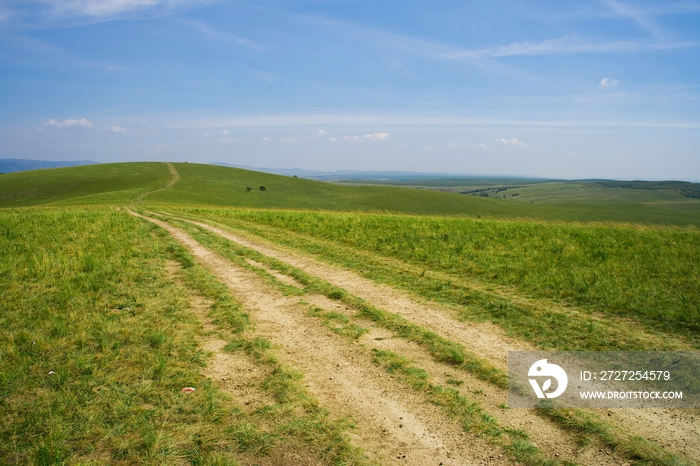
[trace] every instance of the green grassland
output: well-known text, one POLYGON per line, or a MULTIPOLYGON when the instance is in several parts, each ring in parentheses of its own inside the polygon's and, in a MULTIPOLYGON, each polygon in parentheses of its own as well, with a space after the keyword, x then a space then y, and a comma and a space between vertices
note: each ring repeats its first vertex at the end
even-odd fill
MULTIPOLYGON (((308 249, 318 239, 352 250, 398 260, 405 265, 442 274, 448 283, 467 278, 511 288, 530 297, 552 299, 611 315, 623 316, 676 332, 697 333, 700 299, 699 291, 700 235, 694 225, 700 225, 699 200, 685 195, 697 186, 691 183, 608 182, 562 183, 540 182, 513 189, 522 194, 505 199, 492 199, 440 191, 383 186, 345 186, 226 167, 183 163, 175 164, 181 178, 171 189, 161 190, 171 178, 164 163, 127 163, 87 166, 11 174, 0 176, 0 205, 132 204, 139 195, 149 192, 142 205, 158 209, 182 209, 206 219, 213 218, 236 227, 258 225, 259 233, 267 227, 277 239, 286 241, 284 232, 296 232, 308 249), (611 219, 633 223, 599 223, 611 219), (653 226, 661 222, 679 226, 653 226), (683 211, 672 206, 689 206, 683 211), (223 207, 212 210, 205 206, 223 207)), ((453 290, 455 304, 468 298, 453 290)), ((484 186, 495 190, 493 180, 484 186)))
POLYGON ((430 188, 447 192, 458 193, 490 199, 529 204, 534 208, 536 218, 552 220, 577 221, 607 221, 682 225, 689 224, 697 224, 697 217, 700 216, 699 187, 698 183, 581 181, 545 181, 536 183, 529 182, 493 184, 450 185, 430 188))
POLYGON ((333 421, 299 382, 300 374, 276 361, 268 343, 251 333, 246 315, 228 291, 163 231, 122 211, 106 208, 47 208, 39 209, 7 209, 0 212, 0 281, 3 291, 0 306, 0 464, 178 464, 221 465, 249 464, 262 456, 292 448, 326 463, 365 464, 364 455, 348 442, 345 432, 350 424, 342 420, 333 421), (188 306, 192 292, 212 301, 211 315, 220 333, 250 353, 249 358, 269 375, 260 383, 272 402, 254 412, 229 397, 200 373, 208 357, 198 344, 203 327, 188 306), (166 273, 165 260, 180 262, 179 277, 166 273), (196 393, 181 393, 182 387, 196 387, 196 393))
MULTIPOLYGON (((688 187, 673 186, 660 189, 608 186, 595 182, 577 183, 550 183, 518 184, 524 187, 499 192, 494 180, 489 181, 489 198, 460 194, 450 190, 463 191, 465 187, 440 188, 446 191, 390 186, 347 186, 227 167, 197 164, 175 163, 181 178, 171 189, 153 193, 144 202, 149 205, 201 205, 272 209, 295 209, 341 211, 384 212, 431 215, 455 215, 514 219, 523 218, 556 221, 607 221, 700 226, 700 199, 685 196, 680 192, 688 187)), ((166 165, 161 163, 119 163, 32 171, 0 175, 0 208, 36 205, 57 205, 130 204, 141 194, 163 188, 170 178, 166 165)))
MULTIPOLYGON (((400 186, 348 186, 209 165, 176 163, 180 181, 163 190, 172 178, 165 163, 121 163, 64 168, 0 175, 0 424, 0 464, 166 464, 184 459, 191 464, 237 464, 303 444, 308 456, 330 464, 363 464, 366 457, 347 440, 348 422, 331 419, 299 382, 301 374, 277 362, 269 342, 256 337, 244 312, 228 291, 162 230, 115 208, 124 205, 212 222, 307 253, 454 309, 456 318, 490 321, 540 348, 576 350, 700 349, 700 200, 693 197, 695 185, 585 181, 570 183, 544 181, 498 191, 499 184, 486 184, 488 198, 445 191, 465 188, 456 184, 439 190, 400 186), (250 412, 219 390, 201 374, 207 356, 197 346, 203 329, 188 307, 193 293, 212 301, 211 317, 230 344, 226 348, 257 364, 267 375, 261 386, 274 402, 261 411, 250 412), (175 276, 165 271, 167 259, 181 264, 175 276), (196 394, 181 394, 183 386, 197 386, 196 394)), ((362 310, 359 315, 431 348, 452 348, 454 342, 444 341, 308 277, 296 276, 306 286, 362 310)), ((351 337, 363 329, 330 314, 311 310, 327 326, 351 337)), ((236 255, 232 245, 172 219, 209 247, 236 255)))

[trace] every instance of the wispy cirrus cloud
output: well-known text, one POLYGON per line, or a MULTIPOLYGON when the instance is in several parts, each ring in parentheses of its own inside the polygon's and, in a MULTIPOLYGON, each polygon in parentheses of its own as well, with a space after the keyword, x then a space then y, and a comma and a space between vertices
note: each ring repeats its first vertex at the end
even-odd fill
POLYGON ((483 49, 478 51, 470 50, 461 50, 456 52, 443 54, 443 58, 451 59, 485 57, 531 56, 548 55, 583 54, 610 53, 629 53, 633 52, 666 50, 698 47, 700 43, 696 41, 670 41, 648 40, 614 41, 601 43, 591 42, 576 36, 565 36, 565 37, 549 39, 542 41, 536 41, 514 42, 510 44, 494 48, 483 49))
POLYGON ((636 9, 615 0, 601 0, 605 3, 616 13, 620 15, 631 19, 645 29, 657 36, 662 36, 662 29, 650 19, 648 14, 642 10, 636 9))
POLYGON ((43 127, 64 128, 80 127, 85 128, 94 128, 95 124, 83 117, 79 119, 67 119, 62 121, 58 121, 54 119, 51 119, 43 123, 43 127))
POLYGON ((121 14, 147 10, 157 7, 171 10, 208 3, 206 0, 64 0, 60 1, 52 0, 37 0, 36 3, 42 4, 48 7, 48 14, 56 16, 85 16, 98 18, 107 17, 113 17, 121 14))
MULTIPOLYGON (((479 66, 497 67, 493 59, 512 56, 528 56, 582 54, 627 53, 692 48, 700 46, 699 41, 680 41, 664 40, 658 35, 651 39, 622 40, 599 42, 573 34, 537 41, 517 41, 504 45, 481 48, 462 48, 440 42, 421 39, 345 22, 316 17, 304 17, 305 20, 318 27, 326 28, 333 34, 370 43, 375 47, 399 52, 430 59, 466 59, 479 66)), ((632 10, 628 11, 621 7, 628 14, 633 14, 632 10)))
POLYGON ((700 129, 700 121, 680 120, 655 121, 651 120, 586 120, 550 119, 546 120, 530 119, 487 118, 429 117, 383 114, 372 115, 362 114, 288 114, 283 115, 248 116, 213 119, 183 120, 171 120, 167 126, 178 129, 207 129, 229 127, 233 128, 248 127, 302 127, 326 125, 341 126, 345 125, 390 126, 491 126, 495 127, 506 126, 545 127, 632 127, 700 129))
POLYGON ((235 34, 220 29, 200 21, 184 20, 180 22, 202 33, 206 36, 214 40, 224 43, 242 45, 258 51, 262 51, 262 48, 257 44, 250 40, 235 34))
POLYGON ((123 127, 113 125, 109 127, 108 130, 113 133, 122 133, 127 131, 127 129, 123 127))

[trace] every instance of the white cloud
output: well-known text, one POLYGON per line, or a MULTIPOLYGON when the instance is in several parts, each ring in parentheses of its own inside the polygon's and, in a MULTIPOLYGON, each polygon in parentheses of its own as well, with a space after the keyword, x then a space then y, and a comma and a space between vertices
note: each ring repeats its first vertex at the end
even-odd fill
POLYGON ((349 141, 373 140, 385 140, 389 139, 389 132, 374 132, 376 133, 361 135, 354 135, 352 136, 348 135, 343 137, 344 140, 349 141))
POLYGON ((476 148, 480 150, 493 150, 497 147, 509 147, 518 148, 527 147, 529 145, 515 138, 498 138, 493 140, 488 143, 480 143, 476 145, 476 148))
POLYGON ((499 138, 494 140, 494 142, 504 146, 517 147, 524 147, 528 146, 527 144, 522 142, 515 138, 509 138, 511 139, 503 138, 499 138))
POLYGON ((613 88, 617 86, 618 82, 617 80, 607 77, 601 80, 598 87, 601 88, 613 88))
POLYGON ((39 0, 43 3, 48 5, 51 9, 53 14, 61 16, 72 15, 87 16, 96 18, 103 17, 109 17, 136 11, 141 11, 156 7, 161 7, 167 9, 175 9, 185 7, 192 4, 201 4, 206 2, 199 0, 64 0, 60 1, 52 0, 39 0))
POLYGON ((112 125, 112 126, 109 127, 109 131, 115 133, 119 133, 126 132, 127 130, 126 128, 112 125))
POLYGON ((236 141, 235 139, 227 138, 223 138, 219 139, 219 142, 226 143, 231 143, 236 141))
POLYGON ((78 127, 91 128, 95 127, 95 124, 83 117, 79 119, 68 119, 61 122, 51 119, 44 123, 43 126, 53 127, 58 128, 63 128, 78 127))
POLYGON ((270 142, 271 140, 271 139, 267 137, 263 137, 261 140, 261 141, 266 142, 270 142))
POLYGON ((220 134, 224 135, 228 135, 231 133, 227 130, 225 130, 220 134))
POLYGON ((330 133, 325 131, 321 129, 319 129, 317 138, 318 137, 327 137, 328 139, 328 141, 333 142, 337 141, 337 138, 330 133))
POLYGON ((460 143, 454 142, 446 145, 446 148, 451 149, 453 149, 459 147, 467 146, 469 144, 467 143, 460 143))
POLYGON ((327 137, 329 141, 334 141, 337 139, 331 135, 332 134, 321 129, 316 132, 310 133, 301 133, 295 134, 285 138, 281 139, 281 142, 286 143, 296 143, 318 141, 322 139, 327 137))
POLYGON ((210 133, 205 132, 204 134, 203 132, 203 137, 206 137, 207 138, 211 136, 210 133))

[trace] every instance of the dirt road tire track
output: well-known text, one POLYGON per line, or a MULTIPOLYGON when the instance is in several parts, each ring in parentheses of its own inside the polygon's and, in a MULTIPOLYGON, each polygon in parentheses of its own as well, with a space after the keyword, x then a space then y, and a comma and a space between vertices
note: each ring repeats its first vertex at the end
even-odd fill
POLYGON ((146 197, 156 193, 164 191, 173 187, 180 179, 180 175, 172 163, 168 162, 165 162, 170 174, 171 178, 167 185, 165 187, 152 191, 147 192, 140 195, 134 199, 135 203, 138 204, 143 201, 146 197))
MULTIPOLYGON (((320 263, 311 258, 263 245, 202 222, 188 221, 232 241, 299 268, 312 275, 319 277, 354 294, 387 311, 396 313, 441 335, 464 344, 477 354, 488 353, 494 356, 492 361, 503 368, 507 363, 507 351, 514 349, 533 349, 529 346, 508 338, 493 324, 476 324, 456 321, 443 309, 431 307, 413 301, 403 294, 387 286, 378 285, 351 272, 326 264, 320 263)), ((501 420, 505 427, 526 430, 536 445, 549 456, 589 465, 615 464, 621 460, 595 444, 583 449, 579 447, 571 434, 549 420, 525 410, 501 410, 497 406, 507 403, 507 393, 467 373, 461 373, 460 377, 467 383, 459 391, 470 398, 474 398, 473 391, 477 391, 487 412, 501 420)), ((445 380, 444 374, 455 371, 453 367, 435 362, 424 349, 415 344, 385 335, 384 329, 375 329, 361 340, 366 345, 397 352, 408 356, 441 382, 445 380)), ((342 307, 323 296, 304 296, 303 300, 324 308, 342 312, 342 307)))
POLYGON ((397 465, 477 465, 486 461, 490 464, 511 464, 501 449, 484 439, 465 434, 456 420, 449 419, 436 407, 425 403, 425 399, 410 388, 389 376, 380 368, 372 363, 370 351, 321 326, 318 320, 306 315, 306 307, 299 304, 299 297, 287 297, 268 287, 258 275, 232 263, 202 246, 183 231, 159 220, 141 217, 164 228, 222 281, 243 304, 254 324, 256 334, 272 341, 279 350, 279 357, 303 372, 310 391, 335 415, 350 415, 357 423, 356 435, 358 444, 375 457, 380 464, 397 465))
MULTIPOLYGON (((203 375, 209 378, 222 390, 232 396, 237 403, 251 414, 257 409, 276 404, 275 400, 258 388, 269 373, 269 369, 254 362, 248 357, 240 353, 232 354, 225 351, 224 347, 228 342, 222 339, 219 328, 207 314, 212 303, 193 293, 189 293, 191 310, 201 322, 204 332, 199 341, 201 348, 210 354, 210 359, 202 371, 203 375)), ((265 457, 245 452, 239 453, 238 460, 243 464, 254 464, 258 466, 296 465, 301 466, 318 466, 322 463, 302 445, 291 449, 289 444, 272 447, 265 457)), ((175 281, 182 283, 176 276, 181 264, 169 260, 167 264, 169 274, 175 281)))
POLYGON ((333 285, 340 287, 386 311, 398 314, 410 321, 437 333, 448 339, 459 342, 490 362, 502 368, 507 366, 507 351, 536 349, 532 345, 506 336, 502 330, 494 324, 488 323, 461 322, 455 319, 450 310, 415 302, 402 293, 389 286, 379 284, 359 276, 355 273, 335 266, 320 262, 310 257, 260 243, 203 222, 187 220, 191 223, 239 244, 303 270, 311 275, 322 278, 333 285))
MULTIPOLYGON (((310 256, 278 245, 272 246, 266 242, 251 239, 250 235, 242 236, 200 221, 182 219, 234 242, 298 268, 312 275, 322 278, 332 284, 342 288, 382 309, 399 315, 446 338, 463 344, 476 354, 504 370, 507 366, 507 351, 535 349, 533 345, 507 336, 498 326, 488 323, 462 322, 456 319, 452 310, 435 304, 418 303, 395 289, 385 285, 378 284, 355 273, 317 260, 310 256)), ((633 434, 658 443, 672 452, 688 458, 700 458, 700 410, 680 410, 658 409, 654 410, 598 410, 599 415, 607 418, 633 434)), ((603 463, 603 457, 590 458, 591 464, 603 463)), ((532 421, 541 424, 544 420, 537 418, 532 421)), ((535 440, 539 436, 529 429, 535 440)), ((513 423, 518 424, 517 418, 513 423)))

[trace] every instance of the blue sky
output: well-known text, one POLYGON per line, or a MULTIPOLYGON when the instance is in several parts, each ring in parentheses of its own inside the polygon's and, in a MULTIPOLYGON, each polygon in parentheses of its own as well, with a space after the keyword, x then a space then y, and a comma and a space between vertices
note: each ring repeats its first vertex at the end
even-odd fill
POLYGON ((398 170, 577 178, 660 179, 700 180, 700 1, 422 1, 359 1, 69 0, 0 0, 0 158, 114 161, 157 160, 230 163, 250 166, 315 169, 398 170))

